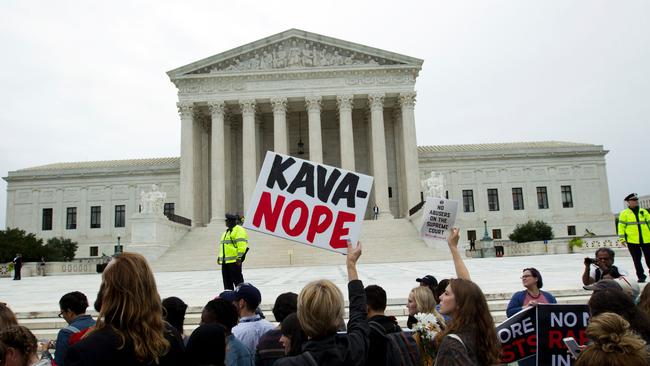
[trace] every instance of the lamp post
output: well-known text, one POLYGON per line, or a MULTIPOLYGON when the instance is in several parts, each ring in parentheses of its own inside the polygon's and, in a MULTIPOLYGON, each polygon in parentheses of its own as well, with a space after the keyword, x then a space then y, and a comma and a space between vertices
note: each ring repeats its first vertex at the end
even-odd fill
POLYGON ((489 236, 487 228, 487 220, 484 220, 484 235, 481 241, 492 241, 493 239, 489 236))
POLYGON ((121 241, 121 237, 119 235, 117 238, 117 247, 115 253, 116 254, 121 254, 122 252, 122 247, 120 241, 121 241))

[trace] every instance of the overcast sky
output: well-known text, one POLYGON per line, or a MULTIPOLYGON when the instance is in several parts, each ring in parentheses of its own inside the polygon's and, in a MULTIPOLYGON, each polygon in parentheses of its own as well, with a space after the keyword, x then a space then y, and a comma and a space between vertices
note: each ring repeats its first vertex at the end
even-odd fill
MULTIPOLYGON (((153 1, 58 1, 3 0, 0 4, 0 128, 0 174, 27 167, 57 162, 180 156, 180 122, 176 109, 176 89, 164 72, 183 65, 291 28, 296 28, 424 59, 417 85, 416 119, 419 145, 557 140, 598 144, 610 151, 606 157, 612 210, 622 209, 622 198, 630 192, 650 193, 649 139, 650 135, 650 1, 547 0, 543 1, 376 1, 153 1)), ((5 224, 6 182, 0 181, 0 223, 5 224)))

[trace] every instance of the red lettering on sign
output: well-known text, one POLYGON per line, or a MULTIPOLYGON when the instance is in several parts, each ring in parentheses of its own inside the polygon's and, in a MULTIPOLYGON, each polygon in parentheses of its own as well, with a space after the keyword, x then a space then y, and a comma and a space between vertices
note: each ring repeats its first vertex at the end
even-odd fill
POLYGON ((316 205, 313 210, 308 229, 307 234, 307 239, 310 243, 314 241, 315 235, 325 232, 332 222, 333 218, 332 212, 327 206, 321 205, 316 205), (321 217, 325 218, 321 222, 321 217))
POLYGON ((343 226, 348 222, 354 222, 356 218, 356 215, 348 212, 340 211, 337 216, 330 241, 330 246, 333 248, 347 248, 347 240, 340 239, 342 236, 346 236, 349 232, 349 228, 343 226))
POLYGON ((309 214, 309 210, 305 203, 299 200, 295 200, 290 202, 287 206, 283 215, 282 222, 282 226, 284 230, 288 235, 293 236, 299 236, 304 230, 307 224, 309 214), (291 228, 291 219, 293 215, 296 210, 300 210, 298 220, 295 224, 293 228, 291 228))
POLYGON ((299 237, 306 231, 306 241, 313 243, 317 235, 324 233, 333 225, 330 241, 330 246, 335 249, 347 247, 347 239, 341 239, 349 234, 349 228, 345 227, 346 223, 355 221, 356 215, 352 213, 341 211, 337 213, 324 205, 317 205, 312 208, 308 207, 306 203, 298 199, 288 202, 285 196, 278 194, 274 203, 272 193, 266 191, 261 193, 260 199, 253 216, 252 225, 256 227, 260 227, 269 231, 276 232, 278 221, 281 220, 282 229, 288 236, 299 237), (297 213, 297 221, 292 223, 292 217, 297 213))
POLYGON ((565 336, 561 330, 549 330, 548 337, 549 335, 549 349, 553 349, 556 348, 561 349, 565 347, 561 339, 565 337, 565 336))
POLYGON ((286 198, 280 194, 276 200, 275 205, 272 206, 271 199, 271 194, 268 192, 262 192, 259 203, 256 209, 253 220, 253 226, 260 227, 262 218, 264 218, 266 230, 275 231, 280 214, 286 198))

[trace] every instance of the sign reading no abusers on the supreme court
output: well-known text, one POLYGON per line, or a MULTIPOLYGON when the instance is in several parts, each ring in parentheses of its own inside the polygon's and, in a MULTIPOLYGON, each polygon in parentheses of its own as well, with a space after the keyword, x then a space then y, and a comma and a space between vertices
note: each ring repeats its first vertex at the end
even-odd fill
POLYGON ((454 226, 456 218, 458 205, 458 201, 439 198, 428 197, 424 206, 422 221, 420 232, 421 237, 426 239, 441 240, 447 240, 450 231, 454 226))
POLYGON ((369 176, 269 151, 266 155, 257 183, 248 208, 244 227, 253 230, 277 236, 320 248, 347 254, 347 240, 356 243, 360 234, 361 225, 364 218, 373 179, 369 176))

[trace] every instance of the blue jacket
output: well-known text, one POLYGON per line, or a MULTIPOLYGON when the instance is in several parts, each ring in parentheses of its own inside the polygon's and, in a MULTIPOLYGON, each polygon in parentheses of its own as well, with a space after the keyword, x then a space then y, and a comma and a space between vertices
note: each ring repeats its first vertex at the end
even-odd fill
POLYGON ((63 366, 66 353, 69 347, 69 339, 71 335, 95 325, 95 320, 89 315, 84 314, 77 317, 66 327, 60 330, 57 336, 55 352, 55 361, 58 366, 63 366))
MULTIPOLYGON (((509 303, 506 311, 507 317, 510 317, 518 312, 522 310, 524 301, 526 296, 526 290, 525 290, 514 293, 509 303)), ((544 295, 544 296, 549 302, 553 304, 558 303, 554 296, 547 292, 540 290, 540 293, 544 295)))

